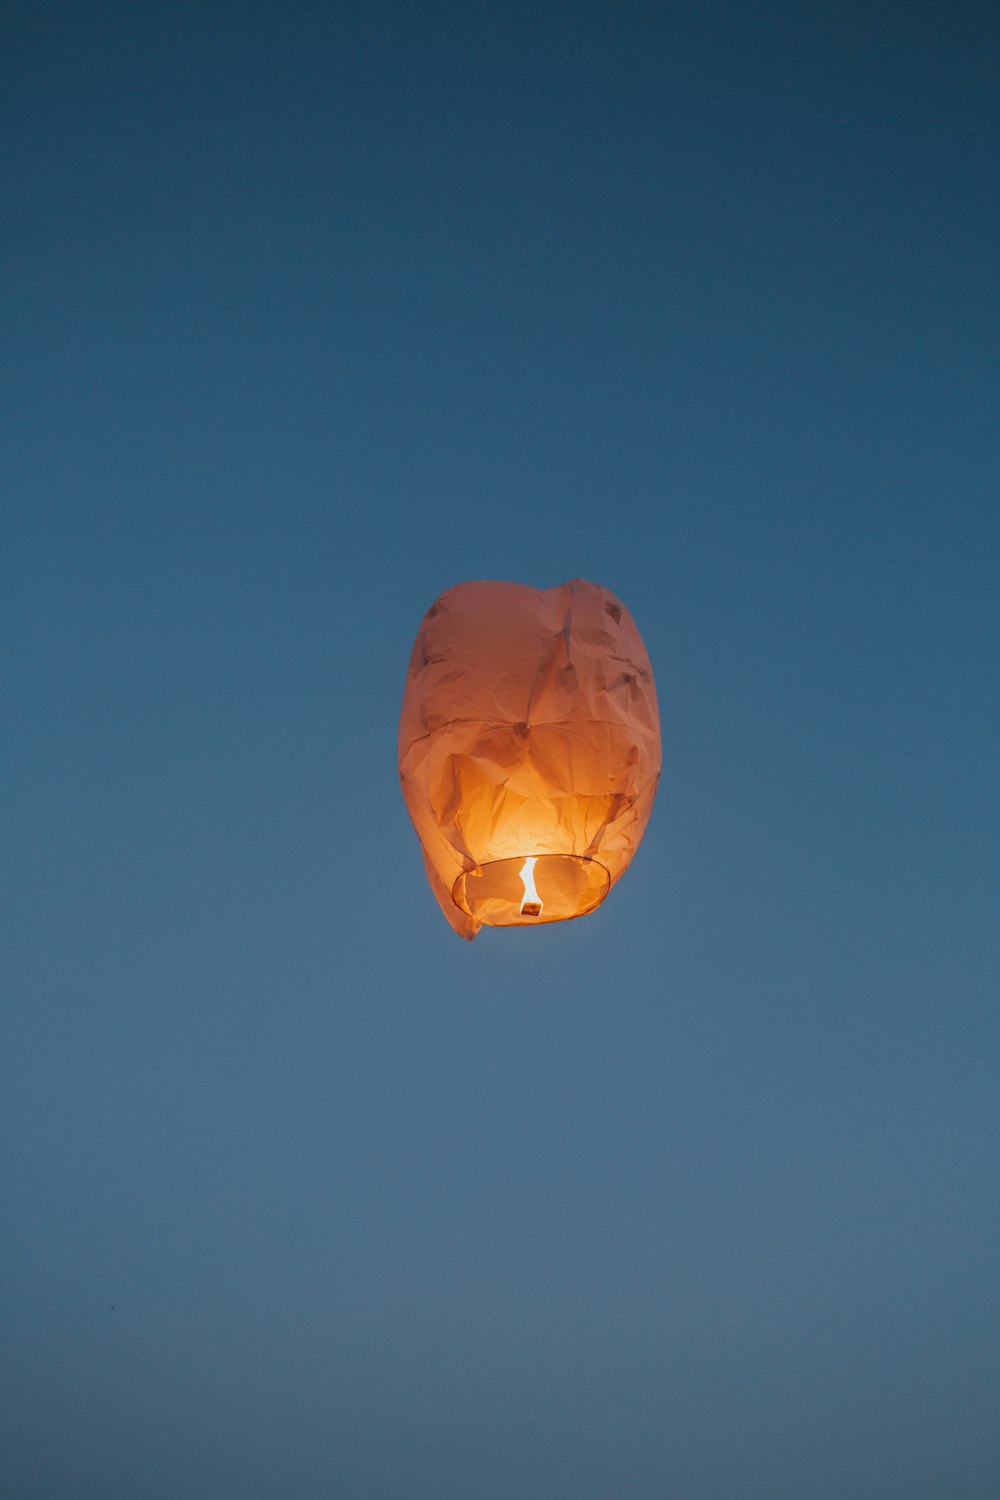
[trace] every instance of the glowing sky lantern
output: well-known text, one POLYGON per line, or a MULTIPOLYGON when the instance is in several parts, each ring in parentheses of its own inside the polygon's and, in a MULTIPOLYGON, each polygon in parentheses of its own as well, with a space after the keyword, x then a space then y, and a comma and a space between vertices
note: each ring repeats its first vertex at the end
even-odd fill
POLYGON ((457 931, 471 940, 482 925, 537 925, 581 916, 595 909, 624 872, 641 840, 655 797, 661 762, 659 719, 652 670, 638 630, 624 606, 609 590, 579 579, 546 591, 504 582, 469 582, 448 590, 427 610, 411 656, 400 724, 399 763, 404 798, 421 843, 428 877, 443 912, 457 931))

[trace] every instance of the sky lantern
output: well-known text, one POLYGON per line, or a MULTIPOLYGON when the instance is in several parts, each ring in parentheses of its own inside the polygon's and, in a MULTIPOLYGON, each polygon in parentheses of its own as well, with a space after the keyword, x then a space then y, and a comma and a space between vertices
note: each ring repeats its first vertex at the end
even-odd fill
POLYGON ((651 666, 638 630, 623 603, 602 586, 578 579, 547 590, 498 581, 467 582, 445 591, 426 612, 410 660, 400 723, 399 762, 403 795, 421 844, 429 882, 453 929, 471 941, 482 926, 530 926, 582 916, 594 910, 625 871, 639 845, 653 805, 661 764, 658 708, 651 666))

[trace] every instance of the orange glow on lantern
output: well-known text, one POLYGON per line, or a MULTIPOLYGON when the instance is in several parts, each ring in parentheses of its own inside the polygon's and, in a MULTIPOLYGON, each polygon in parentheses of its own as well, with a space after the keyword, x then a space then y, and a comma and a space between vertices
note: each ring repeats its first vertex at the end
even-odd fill
POLYGON ((400 721, 399 766, 403 796, 418 836, 429 882, 444 915, 459 934, 471 940, 483 925, 513 927, 569 920, 595 911, 627 869, 641 841, 655 798, 661 763, 659 716, 652 667, 629 610, 609 590, 579 578, 551 590, 495 581, 468 582, 446 590, 429 609, 421 625, 410 659, 400 721))

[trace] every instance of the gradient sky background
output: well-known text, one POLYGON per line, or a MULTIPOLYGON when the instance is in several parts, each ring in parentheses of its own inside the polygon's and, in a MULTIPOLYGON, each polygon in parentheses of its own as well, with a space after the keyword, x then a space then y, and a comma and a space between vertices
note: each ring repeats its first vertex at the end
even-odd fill
POLYGON ((241 3, 6 5, 3 24, 3 615, 4 1301, 3 1495, 19 1499, 664 1500, 995 1500, 1000 1488, 1000 1253, 996 613, 1000 217, 996 184, 998 11, 985 4, 241 3), (660 800, 633 868, 591 919, 460 942, 437 912, 396 783, 396 726, 408 654, 424 609, 449 584, 486 576, 550 587, 576 575, 606 583, 630 605, 657 670, 666 753, 660 800))

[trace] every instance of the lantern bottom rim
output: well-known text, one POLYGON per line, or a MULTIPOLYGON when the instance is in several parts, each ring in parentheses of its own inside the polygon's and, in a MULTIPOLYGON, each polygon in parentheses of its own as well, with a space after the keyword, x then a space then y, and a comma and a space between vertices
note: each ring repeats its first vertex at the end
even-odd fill
POLYGON ((460 875, 452 888, 452 900, 463 911, 486 926, 536 926, 586 915, 602 903, 611 887, 611 874, 600 861, 588 856, 546 853, 528 853, 493 861, 487 861, 460 875))

